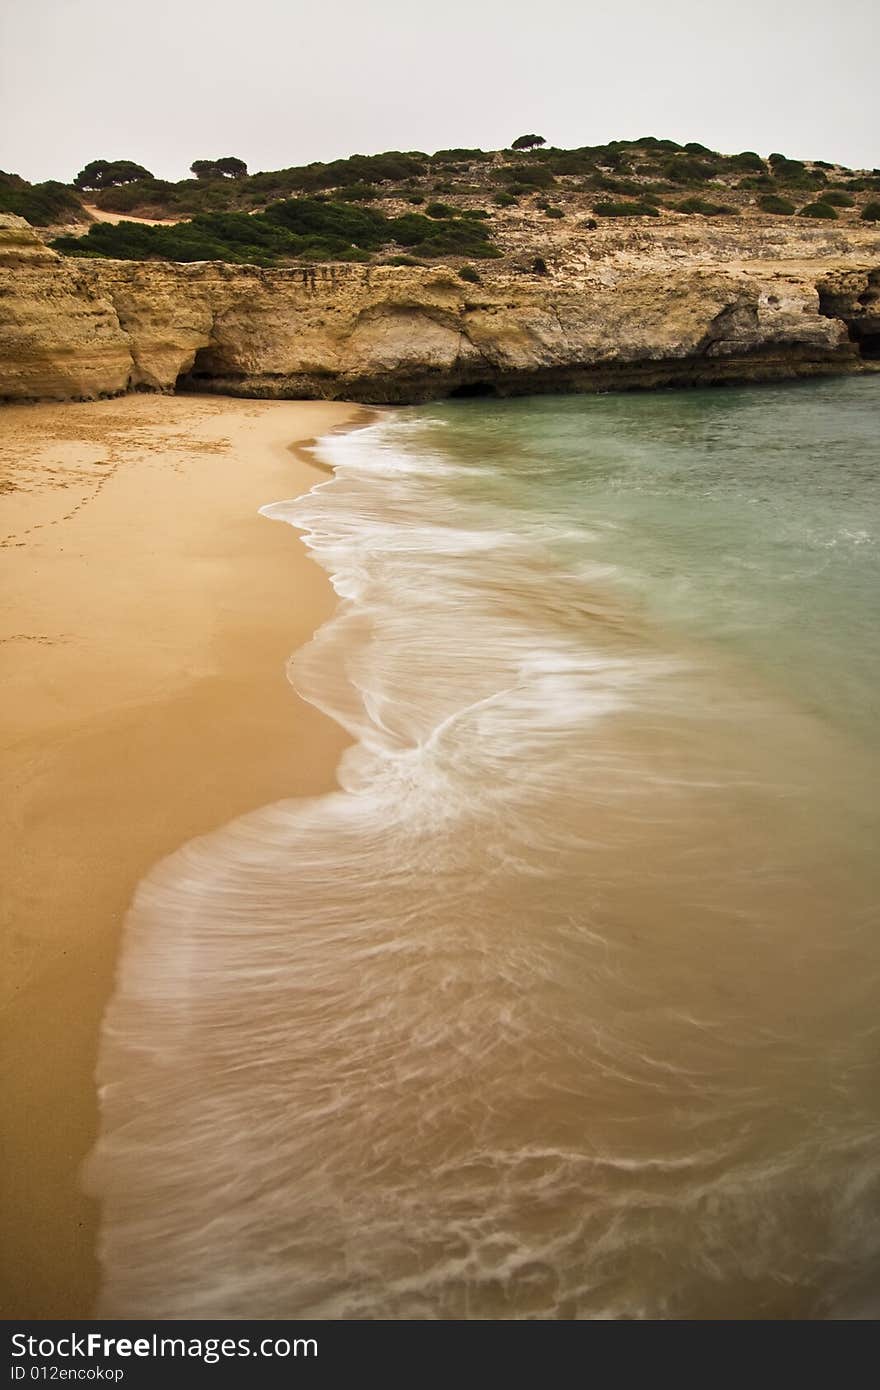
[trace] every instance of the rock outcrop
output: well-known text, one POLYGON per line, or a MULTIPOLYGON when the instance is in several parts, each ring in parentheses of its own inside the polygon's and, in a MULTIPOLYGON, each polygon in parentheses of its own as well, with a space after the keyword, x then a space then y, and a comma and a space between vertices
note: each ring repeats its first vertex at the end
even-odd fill
POLYGON ((514 393, 778 378, 869 369, 877 347, 880 270, 880 232, 874 229, 772 228, 741 225, 700 229, 695 223, 651 232, 633 224, 567 241, 541 274, 527 255, 481 266, 482 284, 465 283, 451 267, 332 264, 271 270, 214 263, 178 264, 61 258, 41 244, 20 219, 0 216, 0 400, 85 399, 137 390, 191 389, 267 397, 319 397, 381 402, 418 401, 449 394, 514 393))

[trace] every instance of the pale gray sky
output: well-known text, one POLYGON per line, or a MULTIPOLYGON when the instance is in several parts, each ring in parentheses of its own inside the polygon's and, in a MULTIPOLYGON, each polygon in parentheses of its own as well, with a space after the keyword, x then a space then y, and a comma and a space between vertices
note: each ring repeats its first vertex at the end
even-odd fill
POLYGON ((239 155, 253 171, 394 148, 427 150, 456 146, 501 147, 526 130, 562 147, 647 135, 702 142, 727 153, 745 149, 835 160, 860 168, 880 165, 877 107, 878 0, 656 0, 600 0, 438 0, 432 5, 410 0, 308 0, 0 0, 0 167, 34 180, 71 178, 89 159, 133 158, 164 178, 184 177, 193 158, 239 155))

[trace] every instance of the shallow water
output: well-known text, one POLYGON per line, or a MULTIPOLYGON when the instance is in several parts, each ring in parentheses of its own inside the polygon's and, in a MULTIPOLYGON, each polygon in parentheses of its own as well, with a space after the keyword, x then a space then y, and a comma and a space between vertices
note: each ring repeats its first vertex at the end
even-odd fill
POLYGON ((120 980, 106 1019, 100 1067, 104 1123, 88 1180, 103 1199, 101 1315, 319 1317, 818 1317, 874 1310, 880 1259, 876 810, 880 473, 877 455, 880 379, 797 387, 450 404, 397 413, 372 428, 322 442, 335 478, 265 513, 300 527, 342 598, 336 615, 290 665, 293 684, 352 733, 335 795, 271 806, 185 847, 143 881, 128 921, 120 980))

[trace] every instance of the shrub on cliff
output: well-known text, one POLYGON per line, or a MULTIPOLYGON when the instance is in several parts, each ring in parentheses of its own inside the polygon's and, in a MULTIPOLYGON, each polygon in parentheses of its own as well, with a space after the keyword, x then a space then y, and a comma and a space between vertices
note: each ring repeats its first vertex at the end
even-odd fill
POLYGON ((337 241, 365 249, 376 249, 389 239, 387 232, 388 222, 382 214, 371 209, 355 207, 349 204, 320 201, 316 199, 291 199, 274 204, 262 215, 267 221, 284 227, 299 236, 337 241))
POLYGON ((448 205, 441 202, 432 202, 426 206, 425 211, 426 215, 433 219, 440 219, 450 217, 454 215, 454 210, 448 205))
POLYGON ((670 205, 672 210, 684 214, 696 214, 707 216, 729 215, 735 213, 735 209, 729 206, 715 203, 696 197, 691 197, 675 205, 670 205))
POLYGON ((612 194, 620 195, 640 201, 644 200, 644 185, 628 179, 597 173, 587 181, 587 187, 612 194))
POLYGON ((874 222, 880 221, 880 202, 872 201, 866 204, 863 208, 860 215, 862 220, 874 222))
POLYGON ((299 258, 314 260, 367 260, 372 253, 394 243, 409 248, 422 259, 452 255, 486 259, 499 254, 492 244, 487 226, 479 219, 430 218, 413 212, 391 220, 374 209, 314 198, 286 200, 273 205, 263 214, 250 215, 240 212, 198 214, 189 221, 161 227, 128 222, 94 224, 83 238, 61 237, 52 244, 60 251, 73 256, 97 255, 134 260, 157 259, 186 262, 214 259, 239 264, 278 265, 299 258))
POLYGON ((853 177, 846 180, 846 188, 852 192, 880 191, 880 179, 869 177, 853 177))
POLYGON ((660 215, 657 208, 651 204, 630 202, 617 202, 607 201, 595 205, 593 209, 594 213, 603 217, 641 217, 645 216, 656 217, 660 215))
POLYGON ((176 212, 177 186, 167 181, 151 179, 137 181, 118 186, 112 186, 97 193, 94 198, 95 205, 102 210, 120 213, 140 213, 146 216, 161 216, 176 212))
POLYGON ((504 166, 497 170, 497 178, 509 187, 509 191, 514 192, 518 187, 526 191, 550 188, 555 184, 555 177, 550 169, 536 163, 519 161, 515 163, 504 166))
POLYGON ((750 151, 744 151, 730 157, 726 162, 727 168, 739 171, 762 173, 765 167, 764 162, 756 152, 750 151))
POLYGON ((401 217, 387 220, 387 239, 413 249, 420 257, 441 257, 448 254, 487 258, 500 254, 490 242, 488 229, 482 222, 466 219, 432 219, 420 214, 408 213, 401 217))
POLYGON ((480 275, 473 266, 466 264, 459 269, 458 274, 459 278, 466 282, 471 283, 478 284, 482 283, 480 275))
POLYGON ((0 212, 12 214, 23 218, 33 226, 46 226, 87 220, 87 216, 79 200, 66 185, 53 181, 33 185, 18 176, 0 171, 0 212))
POLYGON ((549 218, 558 220, 564 218, 564 210, 555 206, 549 206, 544 209, 545 216, 549 218))
POLYGON ((713 177, 716 172, 716 166, 704 160, 684 155, 678 155, 661 166, 664 177, 675 183, 684 184, 704 182, 713 177))
POLYGON ((493 154, 479 149, 457 148, 436 151, 430 158, 432 163, 447 165, 455 163, 462 163, 467 164, 492 162, 493 154))
POLYGON ((849 208, 854 206, 855 201, 851 194, 839 189, 830 189, 822 192, 821 201, 826 204, 835 207, 849 208))
POLYGON ((190 221, 174 225, 156 226, 126 222, 93 225, 85 237, 61 237, 52 242, 53 248, 71 256, 102 256, 127 260, 158 260, 180 262, 213 261, 264 266, 278 265, 295 259, 355 261, 369 259, 369 252, 339 238, 297 235, 260 217, 238 213, 199 215, 190 221))
POLYGON ((380 196, 379 191, 372 185, 359 183, 350 185, 344 188, 336 195, 338 199, 347 202, 369 202, 374 201, 380 196))
POLYGON ((794 214, 796 209, 794 204, 776 194, 762 194, 757 200, 758 207, 763 211, 779 215, 789 216, 794 214))
POLYGON ((493 200, 495 205, 503 208, 517 205, 517 198, 508 192, 500 191, 494 195, 493 200))
POLYGON ((776 181, 792 188, 806 189, 824 184, 827 180, 823 171, 818 169, 808 170, 802 161, 782 159, 775 162, 773 166, 773 174, 776 181))
POLYGON ((809 204, 800 209, 798 216, 828 220, 836 220, 838 216, 836 209, 826 203, 817 201, 809 204))

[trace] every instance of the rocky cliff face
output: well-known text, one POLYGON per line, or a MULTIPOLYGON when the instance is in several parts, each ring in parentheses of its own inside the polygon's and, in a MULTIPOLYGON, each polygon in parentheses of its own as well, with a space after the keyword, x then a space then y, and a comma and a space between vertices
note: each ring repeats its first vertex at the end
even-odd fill
POLYGON ((880 232, 871 228, 759 227, 729 221, 723 230, 696 222, 655 231, 630 224, 566 240, 542 270, 528 253, 481 268, 482 284, 466 284, 451 267, 332 265, 272 270, 207 263, 188 265, 64 259, 45 248, 19 219, 0 216, 0 399, 87 399, 132 390, 194 389, 255 396, 344 398, 372 402, 417 401, 450 394, 500 393, 767 379, 870 368, 880 346, 880 232))

